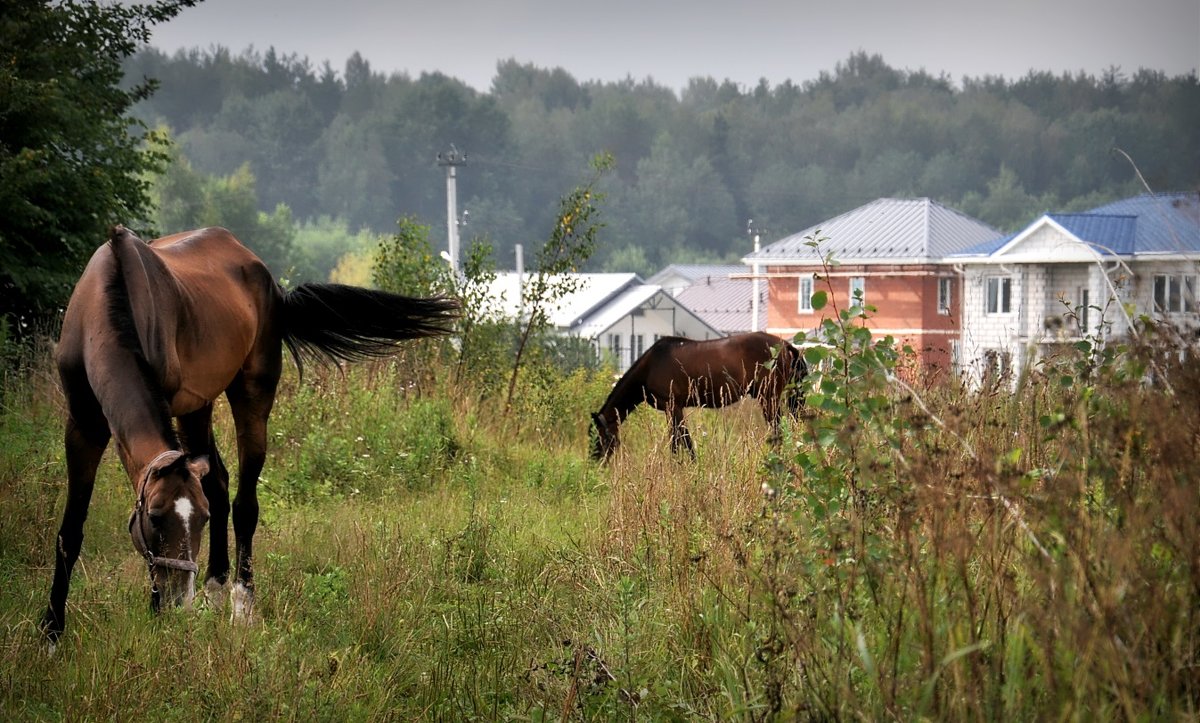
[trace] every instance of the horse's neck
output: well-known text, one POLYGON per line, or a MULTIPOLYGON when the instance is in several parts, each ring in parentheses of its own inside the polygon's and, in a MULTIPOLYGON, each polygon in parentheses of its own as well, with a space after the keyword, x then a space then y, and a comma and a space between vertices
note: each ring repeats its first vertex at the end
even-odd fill
POLYGON ((643 376, 636 371, 632 370, 624 376, 613 389, 601 410, 601 414, 612 421, 620 422, 626 417, 640 404, 646 400, 646 391, 643 376))
POLYGON ((171 422, 169 407, 159 387, 158 382, 146 367, 146 362, 137 358, 133 352, 123 348, 115 348, 105 355, 105 363, 89 365, 88 375, 94 392, 114 437, 120 446, 123 459, 131 475, 164 450, 179 448, 178 439, 171 422))

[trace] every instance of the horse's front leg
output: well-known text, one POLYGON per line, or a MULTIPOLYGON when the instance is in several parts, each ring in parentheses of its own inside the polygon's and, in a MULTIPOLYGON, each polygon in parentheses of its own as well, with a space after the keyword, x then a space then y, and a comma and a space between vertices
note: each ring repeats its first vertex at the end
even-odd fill
POLYGON ((180 432, 190 455, 208 455, 210 464, 208 473, 201 480, 203 490, 209 505, 210 514, 209 527, 210 542, 205 585, 205 595, 210 606, 219 609, 223 607, 225 592, 224 588, 230 568, 228 548, 228 530, 230 507, 228 493, 229 478, 228 471, 215 443, 211 423, 213 408, 211 404, 202 409, 180 418, 180 432))
POLYGON ((64 440, 68 475, 67 498, 62 521, 56 540, 55 569, 47 608, 41 622, 41 628, 53 647, 65 629, 65 607, 72 571, 80 553, 84 536, 83 531, 94 486, 97 469, 110 436, 107 425, 103 420, 86 428, 71 417, 67 419, 64 440))
POLYGON ((765 421, 768 423, 770 430, 768 439, 771 444, 777 445, 782 441, 781 424, 781 403, 782 401, 780 397, 767 394, 763 394, 759 399, 765 421))
POLYGON ((669 413, 671 429, 671 449, 673 454, 677 454, 681 445, 685 447, 694 461, 696 455, 694 445, 688 428, 684 422, 683 417, 683 410, 680 408, 673 408, 669 413))

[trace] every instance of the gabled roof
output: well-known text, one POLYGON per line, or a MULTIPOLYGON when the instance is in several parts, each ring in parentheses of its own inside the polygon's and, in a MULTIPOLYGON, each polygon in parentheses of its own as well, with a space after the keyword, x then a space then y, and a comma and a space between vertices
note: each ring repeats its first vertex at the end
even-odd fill
POLYGON ((710 277, 715 278, 719 277, 728 278, 730 274, 739 273, 744 273, 748 270, 743 265, 714 265, 692 264, 670 264, 649 278, 646 283, 663 285, 664 280, 677 276, 688 280, 694 283, 710 277))
POLYGON ((1195 193, 1164 193, 1143 195, 1108 204, 1083 213, 1061 213, 1045 214, 1017 233, 997 238, 965 250, 956 256, 984 259, 1004 254, 1041 229, 1053 225, 1064 231, 1093 254, 1130 257, 1172 254, 1193 256, 1200 253, 1200 196, 1195 193))
POLYGON ((609 329, 655 295, 663 292, 660 286, 640 283, 628 286, 601 306, 593 309, 591 313, 580 318, 570 329, 570 333, 585 337, 591 338, 609 329))
MULTIPOLYGON (((759 322, 756 327, 752 322, 752 281, 747 278, 731 279, 727 277, 715 277, 706 281, 701 281, 679 291, 674 297, 720 333, 729 334, 747 332, 755 328, 765 330, 767 318, 767 283, 760 284, 759 322)), ((746 267, 732 267, 743 273, 746 267)))
MULTIPOLYGON (((580 282, 580 288, 564 296, 548 314, 550 324, 559 331, 591 339, 602 333, 643 305, 661 296, 658 302, 674 306, 696 319, 700 325, 709 328, 714 336, 720 336, 720 331, 667 294, 657 285, 642 283, 640 277, 632 273, 586 273, 569 275, 580 282)), ((489 289, 489 297, 497 314, 510 319, 519 317, 522 312, 520 304, 520 276, 515 272, 498 272, 489 289)), ((524 283, 528 284, 532 274, 524 273, 524 283)), ((551 281, 560 280, 562 276, 554 276, 551 281)))
MULTIPOLYGON (((579 288, 558 301, 548 315, 551 326, 562 329, 570 329, 629 287, 640 283, 640 278, 634 273, 587 273, 570 275, 580 282, 579 288)), ((506 318, 515 318, 521 314, 521 280, 518 272, 498 272, 489 289, 489 299, 498 300, 498 312, 506 318)), ((528 284, 532 274, 524 273, 524 283, 528 284)), ((560 280, 562 276, 554 276, 551 281, 560 280)))
POLYGON ((820 255, 832 253, 834 258, 844 263, 926 263, 999 237, 1000 233, 986 224, 927 198, 909 199, 883 198, 779 240, 743 258, 745 264, 793 265, 819 263, 820 257, 817 250, 808 245, 815 238, 820 239, 820 255))
POLYGON ((587 338, 595 338, 609 330, 640 308, 648 304, 653 308, 674 307, 678 312, 692 317, 700 327, 706 328, 713 336, 721 336, 720 331, 676 299, 665 292, 660 286, 651 284, 634 284, 625 289, 617 296, 598 309, 590 316, 581 320, 579 324, 569 330, 571 334, 587 338))

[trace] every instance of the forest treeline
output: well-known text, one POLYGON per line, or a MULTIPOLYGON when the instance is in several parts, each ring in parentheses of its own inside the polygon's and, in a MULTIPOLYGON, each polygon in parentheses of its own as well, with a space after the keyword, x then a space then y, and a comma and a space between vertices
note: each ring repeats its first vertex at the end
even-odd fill
MULTIPOLYGON (((1015 81, 997 77, 952 79, 890 67, 880 56, 859 51, 809 82, 748 87, 698 76, 680 93, 651 81, 580 82, 565 71, 502 60, 486 94, 443 74, 384 74, 357 53, 340 69, 274 50, 235 53, 220 47, 167 54, 148 46, 125 61, 127 83, 156 78, 158 90, 133 109, 146 124, 166 127, 191 175, 254 188, 259 209, 278 225, 323 219, 354 231, 392 232, 400 216, 419 217, 444 239, 446 178, 435 157, 453 146, 468 157, 458 174, 459 211, 468 211, 463 237, 486 236, 495 245, 499 265, 511 265, 513 244, 536 247, 549 233, 561 193, 580 182, 594 153, 612 152, 617 170, 603 179, 605 226, 591 268, 651 273, 666 263, 735 260, 748 251, 747 220, 752 218, 770 241, 882 196, 928 196, 1002 229, 1015 229, 1043 211, 1084 209, 1145 189, 1136 172, 1155 190, 1193 189, 1200 185, 1200 83, 1195 73, 1173 77, 1145 68, 1127 75, 1116 67, 1096 76, 1032 72, 1015 81)), ((183 209, 201 202, 185 197, 202 184, 194 179, 160 195, 160 204, 183 209)), ((320 274, 329 262, 305 267, 320 274)))

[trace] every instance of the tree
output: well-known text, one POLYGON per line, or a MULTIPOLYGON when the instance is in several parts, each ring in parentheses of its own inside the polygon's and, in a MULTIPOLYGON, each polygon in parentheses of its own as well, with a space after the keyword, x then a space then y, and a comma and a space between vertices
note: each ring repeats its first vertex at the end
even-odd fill
POLYGON ((153 93, 156 84, 147 80, 122 89, 122 61, 149 40, 151 27, 194 5, 198 0, 165 0, 145 5, 128 5, 97 0, 7 0, 0 25, 0 220, 0 316, 45 316, 64 303, 81 268, 110 225, 144 220, 148 211, 148 172, 162 167, 163 153, 143 144, 150 131, 127 116, 132 105, 153 93))
POLYGON ((532 276, 524 289, 523 307, 527 315, 517 345, 505 406, 506 414, 511 408, 523 355, 534 332, 540 332, 548 326, 550 311, 559 300, 578 290, 580 282, 574 275, 593 253, 597 234, 603 225, 597 220, 599 196, 594 188, 601 176, 614 168, 614 158, 608 154, 598 154, 592 161, 593 175, 587 184, 579 187, 560 200, 558 217, 549 240, 535 255, 532 276))

